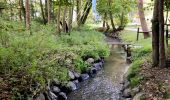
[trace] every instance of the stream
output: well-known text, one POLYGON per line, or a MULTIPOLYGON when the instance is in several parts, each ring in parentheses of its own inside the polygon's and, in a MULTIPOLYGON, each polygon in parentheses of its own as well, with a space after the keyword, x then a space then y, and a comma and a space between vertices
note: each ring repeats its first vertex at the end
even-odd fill
POLYGON ((112 45, 110 50, 110 54, 111 53, 109 57, 105 59, 105 64, 103 70, 99 71, 95 77, 81 83, 80 84, 80 88, 75 91, 70 93, 68 97, 68 100, 119 100, 119 96, 120 90, 122 86, 120 83, 123 81, 123 76, 127 71, 129 67, 129 66, 126 62, 126 55, 121 46, 117 45, 112 45))

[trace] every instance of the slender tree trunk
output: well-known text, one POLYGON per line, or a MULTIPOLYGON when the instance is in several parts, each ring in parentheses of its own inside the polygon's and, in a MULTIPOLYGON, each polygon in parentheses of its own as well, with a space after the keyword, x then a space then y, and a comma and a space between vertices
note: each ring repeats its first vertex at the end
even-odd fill
POLYGON ((30 17, 30 1, 28 0, 26 0, 25 4, 26 12, 26 26, 27 30, 30 30, 30 20, 31 22, 30 17))
MULTIPOLYGON (((113 31, 116 30, 113 19, 113 16, 111 11, 109 11, 109 14, 112 27, 113 31)), ((112 1, 110 0, 108 1, 108 5, 111 9, 111 5, 112 1)))
POLYGON ((51 19, 51 0, 47 0, 47 4, 48 12, 48 25, 50 23, 51 19))
POLYGON ((109 12, 110 18, 111 23, 113 31, 116 30, 113 20, 113 17, 111 12, 109 12))
POLYGON ((86 24, 85 23, 89 14, 90 10, 92 6, 92 0, 87 0, 85 6, 83 13, 83 16, 82 14, 80 21, 81 19, 80 25, 86 24))
POLYGON ((48 0, 45 0, 45 16, 47 22, 48 20, 48 3, 47 5, 48 0))
POLYGON ((159 63, 159 29, 158 14, 158 1, 160 0, 155 0, 154 7, 153 17, 152 22, 152 60, 153 66, 157 66, 159 63))
POLYGON ((66 5, 64 10, 63 17, 63 32, 66 32, 66 23, 67 25, 66 20, 67 8, 67 7, 66 5))
POLYGON ((163 13, 164 5, 164 0, 159 0, 159 56, 160 54, 159 59, 159 66, 162 67, 166 67, 166 63, 165 50, 164 35, 164 11, 163 13))
POLYGON ((77 15, 77 22, 78 28, 80 26, 80 22, 81 14, 81 0, 77 0, 77 13, 76 11, 77 15))
POLYGON ((22 4, 21 0, 19 0, 19 18, 22 23, 22 5, 21 2, 22 4))
POLYGON ((62 6, 58 5, 58 9, 57 18, 57 33, 60 33, 61 32, 60 27, 60 19, 61 7, 62 6))
POLYGON ((69 21, 68 26, 69 30, 68 30, 70 34, 72 27, 72 22, 73 16, 74 4, 74 0, 69 0, 72 2, 72 6, 69 7, 69 21))
POLYGON ((43 19, 43 23, 46 24, 46 19, 44 14, 44 10, 42 2, 42 0, 40 0, 40 4, 42 17, 43 19))
POLYGON ((150 36, 148 30, 149 32, 145 18, 145 15, 143 9, 143 0, 138 0, 138 12, 140 19, 142 29, 144 32, 144 38, 148 38, 150 36))
POLYGON ((108 14, 104 13, 103 22, 103 27, 106 27, 106 21, 107 15, 108 14))

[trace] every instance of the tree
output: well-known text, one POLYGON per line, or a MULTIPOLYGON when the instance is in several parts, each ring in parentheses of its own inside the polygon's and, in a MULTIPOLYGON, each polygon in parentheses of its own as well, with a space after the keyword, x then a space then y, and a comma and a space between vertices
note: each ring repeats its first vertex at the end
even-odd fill
POLYGON ((145 16, 143 8, 143 0, 138 0, 138 12, 141 24, 142 29, 144 33, 144 38, 148 38, 150 36, 149 33, 149 32, 145 18, 145 16))
POLYGON ((164 36, 164 0, 159 0, 159 4, 158 2, 159 6, 158 5, 159 9, 159 19, 158 17, 159 23, 159 66, 161 67, 165 67, 166 65, 165 49, 164 36))
POLYGON ((60 27, 60 21, 61 9, 61 5, 59 1, 57 16, 57 33, 60 33, 61 32, 60 27))
POLYGON ((155 0, 154 7, 153 17, 152 22, 152 60, 153 66, 157 66, 159 63, 159 27, 158 16, 158 12, 157 14, 158 10, 158 0, 155 0))
POLYGON ((69 8, 69 16, 68 29, 69 34, 70 33, 72 28, 72 24, 73 16, 74 4, 74 0, 70 0, 71 4, 69 8))
POLYGON ((30 4, 29 0, 26 0, 25 4, 26 12, 26 26, 27 30, 30 30, 30 20, 31 22, 30 17, 30 4))
POLYGON ((77 9, 77 13, 76 11, 77 15, 77 22, 78 28, 80 26, 80 22, 81 14, 81 7, 82 3, 81 5, 81 0, 77 0, 76 4, 77 2, 77 7, 76 5, 77 9))
POLYGON ((159 64, 159 67, 165 67, 166 65, 165 49, 164 36, 164 12, 163 14, 164 8, 164 0, 155 0, 154 6, 154 10, 152 24, 152 48, 153 52, 152 56, 153 66, 158 66, 159 64))

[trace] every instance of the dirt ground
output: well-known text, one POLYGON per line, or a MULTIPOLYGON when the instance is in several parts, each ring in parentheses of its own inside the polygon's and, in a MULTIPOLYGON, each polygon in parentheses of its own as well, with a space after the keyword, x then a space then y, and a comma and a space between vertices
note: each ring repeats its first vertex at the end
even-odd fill
POLYGON ((142 66, 141 64, 141 68, 139 73, 143 78, 143 79, 140 83, 140 87, 142 91, 143 92, 145 93, 147 100, 170 100, 170 99, 167 98, 170 98, 170 68, 166 68, 152 67, 151 62, 146 61, 142 66))

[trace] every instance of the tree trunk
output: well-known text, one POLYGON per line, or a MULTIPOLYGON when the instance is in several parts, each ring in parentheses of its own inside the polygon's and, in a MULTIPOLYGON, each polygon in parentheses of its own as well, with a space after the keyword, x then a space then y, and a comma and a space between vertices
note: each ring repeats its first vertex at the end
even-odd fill
POLYGON ((66 5, 64 10, 63 17, 63 32, 64 32, 68 31, 66 29, 67 22, 66 24, 66 17, 67 11, 67 7, 66 5))
POLYGON ((74 0, 69 0, 72 2, 72 6, 69 7, 69 20, 68 27, 69 29, 68 30, 70 34, 72 27, 73 12, 74 8, 74 0))
POLYGON ((80 26, 80 22, 81 14, 81 0, 77 0, 77 13, 76 11, 77 15, 77 22, 78 28, 80 26))
POLYGON ((110 18, 111 23, 113 31, 117 30, 116 29, 113 21, 113 17, 111 12, 109 12, 110 18))
POLYGON ((159 56, 160 54, 159 59, 159 66, 162 67, 166 67, 166 63, 165 50, 164 35, 164 14, 163 10, 164 6, 164 0, 159 0, 159 12, 158 10, 159 14, 159 56))
POLYGON ((152 62, 154 67, 158 65, 159 63, 159 29, 158 14, 158 1, 160 0, 155 0, 154 7, 153 17, 152 22, 152 62))
POLYGON ((85 23, 89 14, 90 10, 92 6, 92 0, 87 0, 85 6, 83 13, 83 16, 82 14, 80 21, 81 19, 80 25, 86 24, 85 23))
POLYGON ((138 0, 138 12, 140 19, 142 29, 144 33, 144 38, 148 38, 150 36, 149 33, 149 32, 145 18, 145 15, 143 9, 143 0, 138 0))
POLYGON ((40 0, 40 4, 42 17, 43 19, 43 23, 46 24, 46 19, 44 14, 44 10, 42 2, 42 0, 40 0))
MULTIPOLYGON (((109 14, 112 27, 113 31, 116 30, 113 19, 113 16, 111 11, 109 11, 109 14)), ((108 5, 111 9, 111 2, 112 4, 111 0, 108 1, 108 5)))
POLYGON ((47 0, 47 4, 48 12, 48 25, 50 23, 51 19, 51 0, 47 0))
POLYGON ((22 23, 22 5, 21 2, 22 4, 21 0, 19 0, 19 18, 22 23))
POLYGON ((30 4, 29 0, 26 0, 25 4, 26 12, 26 26, 27 30, 30 30, 30 4))
POLYGON ((48 6, 47 1, 49 0, 45 0, 45 17, 47 22, 48 20, 48 7, 47 4, 48 6))
POLYGON ((58 9, 57 18, 57 33, 60 33, 61 32, 60 27, 60 19, 61 7, 62 6, 58 5, 58 9))

